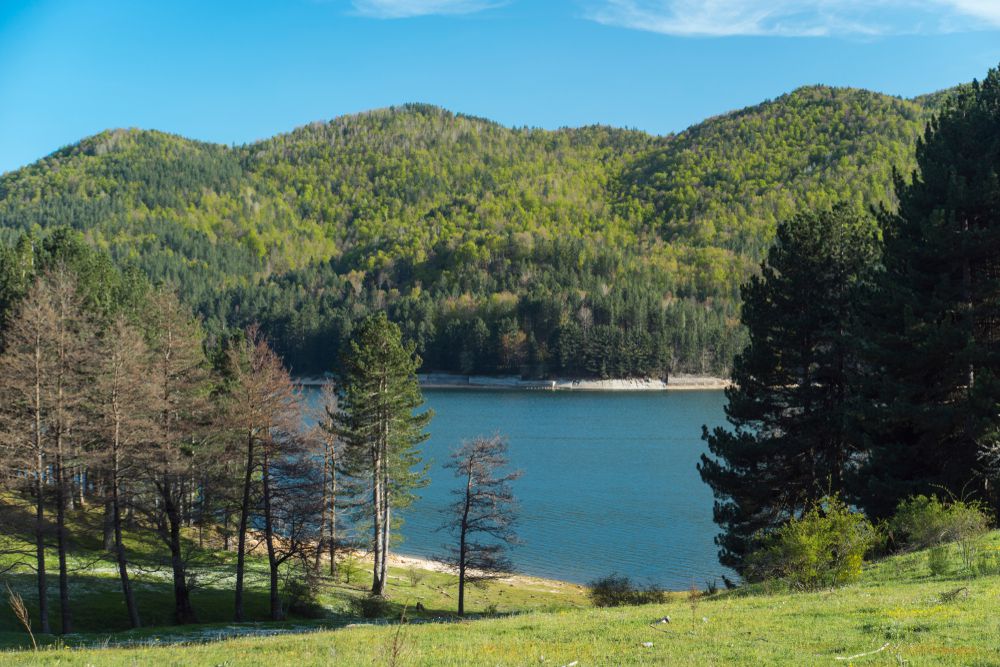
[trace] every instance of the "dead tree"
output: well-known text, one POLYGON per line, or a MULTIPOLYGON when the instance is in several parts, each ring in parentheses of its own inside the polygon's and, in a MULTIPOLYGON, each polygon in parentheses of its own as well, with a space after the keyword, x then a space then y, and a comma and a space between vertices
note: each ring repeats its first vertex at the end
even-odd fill
POLYGON ((451 459, 444 467, 454 470, 463 485, 452 492, 457 500, 448 508, 446 523, 441 527, 453 535, 457 541, 439 560, 456 570, 459 577, 458 614, 463 615, 465 611, 464 601, 466 585, 478 585, 512 572, 513 566, 507 555, 508 548, 520 542, 513 528, 516 518, 516 501, 509 484, 521 476, 521 471, 502 473, 508 465, 506 440, 498 434, 490 437, 479 437, 464 443, 451 455, 451 459))

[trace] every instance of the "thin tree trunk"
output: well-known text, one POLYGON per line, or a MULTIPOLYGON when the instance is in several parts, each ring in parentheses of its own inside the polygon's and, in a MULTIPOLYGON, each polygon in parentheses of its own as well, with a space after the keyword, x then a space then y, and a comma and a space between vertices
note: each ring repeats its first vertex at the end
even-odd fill
POLYGON ((467 485, 465 493, 464 505, 460 528, 459 565, 458 616, 464 615, 464 601, 466 570, 467 549, 466 545, 468 525, 468 518, 470 510, 472 483, 472 466, 470 462, 467 480, 467 485))
POLYGON ((36 570, 40 623, 41 632, 47 634, 51 633, 48 606, 45 550, 44 503, 42 499, 42 488, 41 473, 39 472, 35 482, 36 502, 36 522, 35 526, 36 548, 36 570))
MULTIPOLYGON (((59 573, 59 585, 61 633, 68 634, 72 632, 72 617, 70 603, 67 556, 68 548, 68 534, 66 526, 66 516, 67 494, 64 465, 61 452, 61 444, 57 444, 57 458, 55 467, 57 502, 57 546, 59 573)), ((61 436, 57 433, 57 443, 61 442, 61 436)))
POLYGON ((41 345, 38 335, 35 339, 35 390, 34 415, 35 477, 36 522, 35 526, 36 548, 36 573, 38 593, 38 599, 41 633, 51 634, 48 602, 45 550, 44 485, 45 468, 42 435, 41 372, 41 345))
POLYGON ((106 498, 104 505, 102 526, 103 538, 103 547, 106 552, 113 553, 115 548, 114 523, 115 521, 112 494, 120 492, 117 488, 112 491, 112 487, 121 485, 116 481, 104 480, 103 484, 106 498))
POLYGON ((114 539, 115 552, 122 588, 131 628, 139 628, 141 624, 139 615, 128 573, 126 553, 123 539, 119 487, 120 465, 118 443, 118 425, 116 424, 115 442, 113 455, 112 486, 112 504, 114 539))
POLYGON ((268 556, 270 583, 270 616, 273 621, 282 620, 283 615, 281 610, 278 586, 278 570, 279 564, 276 558, 274 543, 273 522, 271 507, 271 490, 269 470, 269 455, 268 448, 265 444, 262 450, 262 483, 265 539, 268 556))
POLYGON ((330 504, 329 513, 328 549, 329 553, 329 570, 331 578, 336 576, 336 541, 337 537, 336 532, 336 498, 337 490, 336 467, 336 462, 333 458, 334 455, 331 452, 331 491, 329 500, 330 504))
POLYGON ((253 434, 248 432, 247 437, 247 454, 243 488, 243 495, 240 510, 240 518, 238 530, 236 583, 235 596, 235 622, 244 622, 244 582, 246 538, 248 523, 254 452, 254 445, 253 434))
POLYGON ((323 483, 321 510, 319 542, 317 545, 314 566, 314 570, 319 572, 321 565, 321 560, 326 543, 327 518, 329 489, 328 481, 329 469, 329 456, 328 447, 328 443, 324 452, 322 477, 323 483))
POLYGON ((190 597, 190 591, 187 584, 181 537, 182 518, 179 509, 171 496, 171 491, 168 480, 164 480, 164 491, 163 496, 165 514, 168 522, 169 538, 169 546, 171 554, 171 565, 173 573, 173 584, 175 607, 175 620, 177 624, 197 623, 190 597))

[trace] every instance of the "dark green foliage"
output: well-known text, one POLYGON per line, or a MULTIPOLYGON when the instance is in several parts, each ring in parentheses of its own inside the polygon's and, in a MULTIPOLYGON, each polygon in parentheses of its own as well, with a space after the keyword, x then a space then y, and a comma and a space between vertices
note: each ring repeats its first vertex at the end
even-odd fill
POLYGON ((738 287, 754 269, 772 238, 776 221, 807 204, 820 205, 846 198, 860 205, 887 201, 888 172, 895 165, 910 168, 912 142, 922 125, 924 108, 914 103, 856 90, 806 88, 763 105, 708 121, 672 138, 601 127, 554 131, 513 129, 419 104, 319 122, 257 144, 234 148, 200 143, 157 132, 115 130, 100 134, 0 178, 0 231, 11 243, 18 232, 69 224, 120 262, 134 262, 155 282, 172 282, 214 335, 259 321, 294 372, 326 371, 358 323, 371 313, 386 311, 416 345, 428 369, 529 375, 662 376, 670 372, 724 373, 744 340, 738 322, 738 287))
POLYGON ((394 526, 400 523, 394 512, 409 506, 415 498, 415 490, 427 484, 427 466, 421 466, 419 446, 430 436, 425 430, 433 414, 430 410, 417 412, 423 401, 416 375, 420 362, 412 343, 404 344, 399 327, 380 314, 367 318, 357 330, 341 363, 343 370, 337 383, 339 398, 336 411, 327 410, 331 429, 344 445, 337 464, 339 470, 351 480, 350 490, 360 501, 359 506, 364 518, 372 527, 371 549, 374 553, 372 594, 383 595, 386 587, 387 565, 394 526))
POLYGON ((765 538, 761 547, 751 555, 745 575, 751 580, 782 579, 795 588, 807 590, 850 583, 860 577, 865 555, 876 541, 876 530, 863 514, 851 511, 840 499, 834 497, 820 499, 802 516, 793 518, 765 538))
POLYGON ((703 455, 699 471, 716 496, 715 519, 723 531, 717 538, 721 563, 739 570, 766 534, 809 508, 819 497, 844 491, 844 479, 855 455, 846 426, 850 407, 852 371, 857 364, 851 343, 857 296, 871 278, 878 261, 879 247, 875 222, 842 204, 832 210, 800 216, 778 227, 777 240, 760 272, 744 286, 742 320, 749 334, 749 346, 736 358, 726 413, 732 429, 721 427, 703 433, 713 456, 703 455))
POLYGON ((870 368, 857 423, 869 454, 857 475, 857 501, 874 517, 888 517, 903 498, 948 489, 952 494, 985 498, 990 493, 984 480, 1000 427, 997 407, 1000 397, 1000 178, 1000 71, 992 70, 984 82, 971 85, 942 106, 941 115, 930 123, 916 153, 919 170, 908 183, 897 180, 898 214, 884 213, 885 274, 870 299, 866 324, 866 360, 870 368))
POLYGON ((612 574, 588 583, 589 596, 593 604, 598 607, 611 607, 648 604, 658 604, 666 601, 666 592, 653 585, 645 587, 640 587, 633 583, 630 578, 616 574, 612 574))
POLYGON ((349 612, 354 616, 367 619, 375 619, 387 617, 393 609, 392 605, 386 598, 376 595, 369 594, 364 596, 351 599, 349 603, 349 612))

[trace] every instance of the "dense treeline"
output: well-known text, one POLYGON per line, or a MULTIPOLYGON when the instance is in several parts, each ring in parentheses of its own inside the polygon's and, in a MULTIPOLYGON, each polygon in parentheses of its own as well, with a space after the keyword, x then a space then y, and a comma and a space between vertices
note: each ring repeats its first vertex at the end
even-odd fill
POLYGON ((973 83, 942 103, 916 148, 917 169, 909 176, 895 178, 896 209, 882 208, 876 216, 855 214, 850 207, 823 208, 783 223, 759 275, 744 285, 742 318, 751 342, 736 359, 726 414, 732 426, 704 433, 712 454, 704 456, 699 470, 716 495, 715 517, 723 532, 718 538, 721 561, 745 573, 762 547, 795 522, 817 519, 838 495, 875 521, 889 518, 903 502, 926 502, 935 495, 997 507, 1000 359, 998 299, 1000 288, 1000 69, 993 69, 982 83, 973 83))
POLYGON ((928 112, 922 104, 855 90, 812 87, 693 127, 680 135, 662 138, 603 127, 553 131, 514 129, 420 104, 334 119, 248 146, 226 148, 155 132, 120 130, 101 133, 0 179, 0 232, 10 245, 25 231, 40 237, 59 225, 77 229, 122 265, 137 265, 153 282, 174 284, 183 300, 203 316, 210 336, 224 336, 257 320, 297 374, 326 371, 360 319, 384 309, 415 343, 427 369, 529 375, 662 376, 672 372, 724 372, 745 340, 738 321, 740 285, 763 257, 777 223, 799 207, 847 199, 856 208, 893 201, 889 172, 912 166, 912 147, 928 112))

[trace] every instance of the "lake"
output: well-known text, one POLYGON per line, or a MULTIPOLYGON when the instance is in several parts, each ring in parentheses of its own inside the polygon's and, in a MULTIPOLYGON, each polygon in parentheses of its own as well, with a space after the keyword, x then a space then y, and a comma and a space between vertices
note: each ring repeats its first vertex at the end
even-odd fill
POLYGON ((572 392, 424 390, 426 404, 436 412, 430 426, 431 438, 423 447, 425 461, 431 463, 431 484, 420 491, 421 499, 404 513, 403 540, 394 551, 422 557, 440 553, 448 535, 436 530, 442 521, 441 509, 451 503, 450 490, 460 483, 451 471, 442 468, 451 450, 464 439, 498 432, 508 437, 511 465, 524 471, 513 487, 521 505, 518 532, 524 543, 513 549, 512 558, 521 573, 583 583, 615 571, 641 583, 653 583, 672 589, 687 589, 693 583, 701 587, 728 571, 719 565, 713 538, 718 530, 712 520, 713 495, 694 467, 706 448, 700 437, 702 424, 713 426, 723 423, 723 391, 639 392, 572 392))

